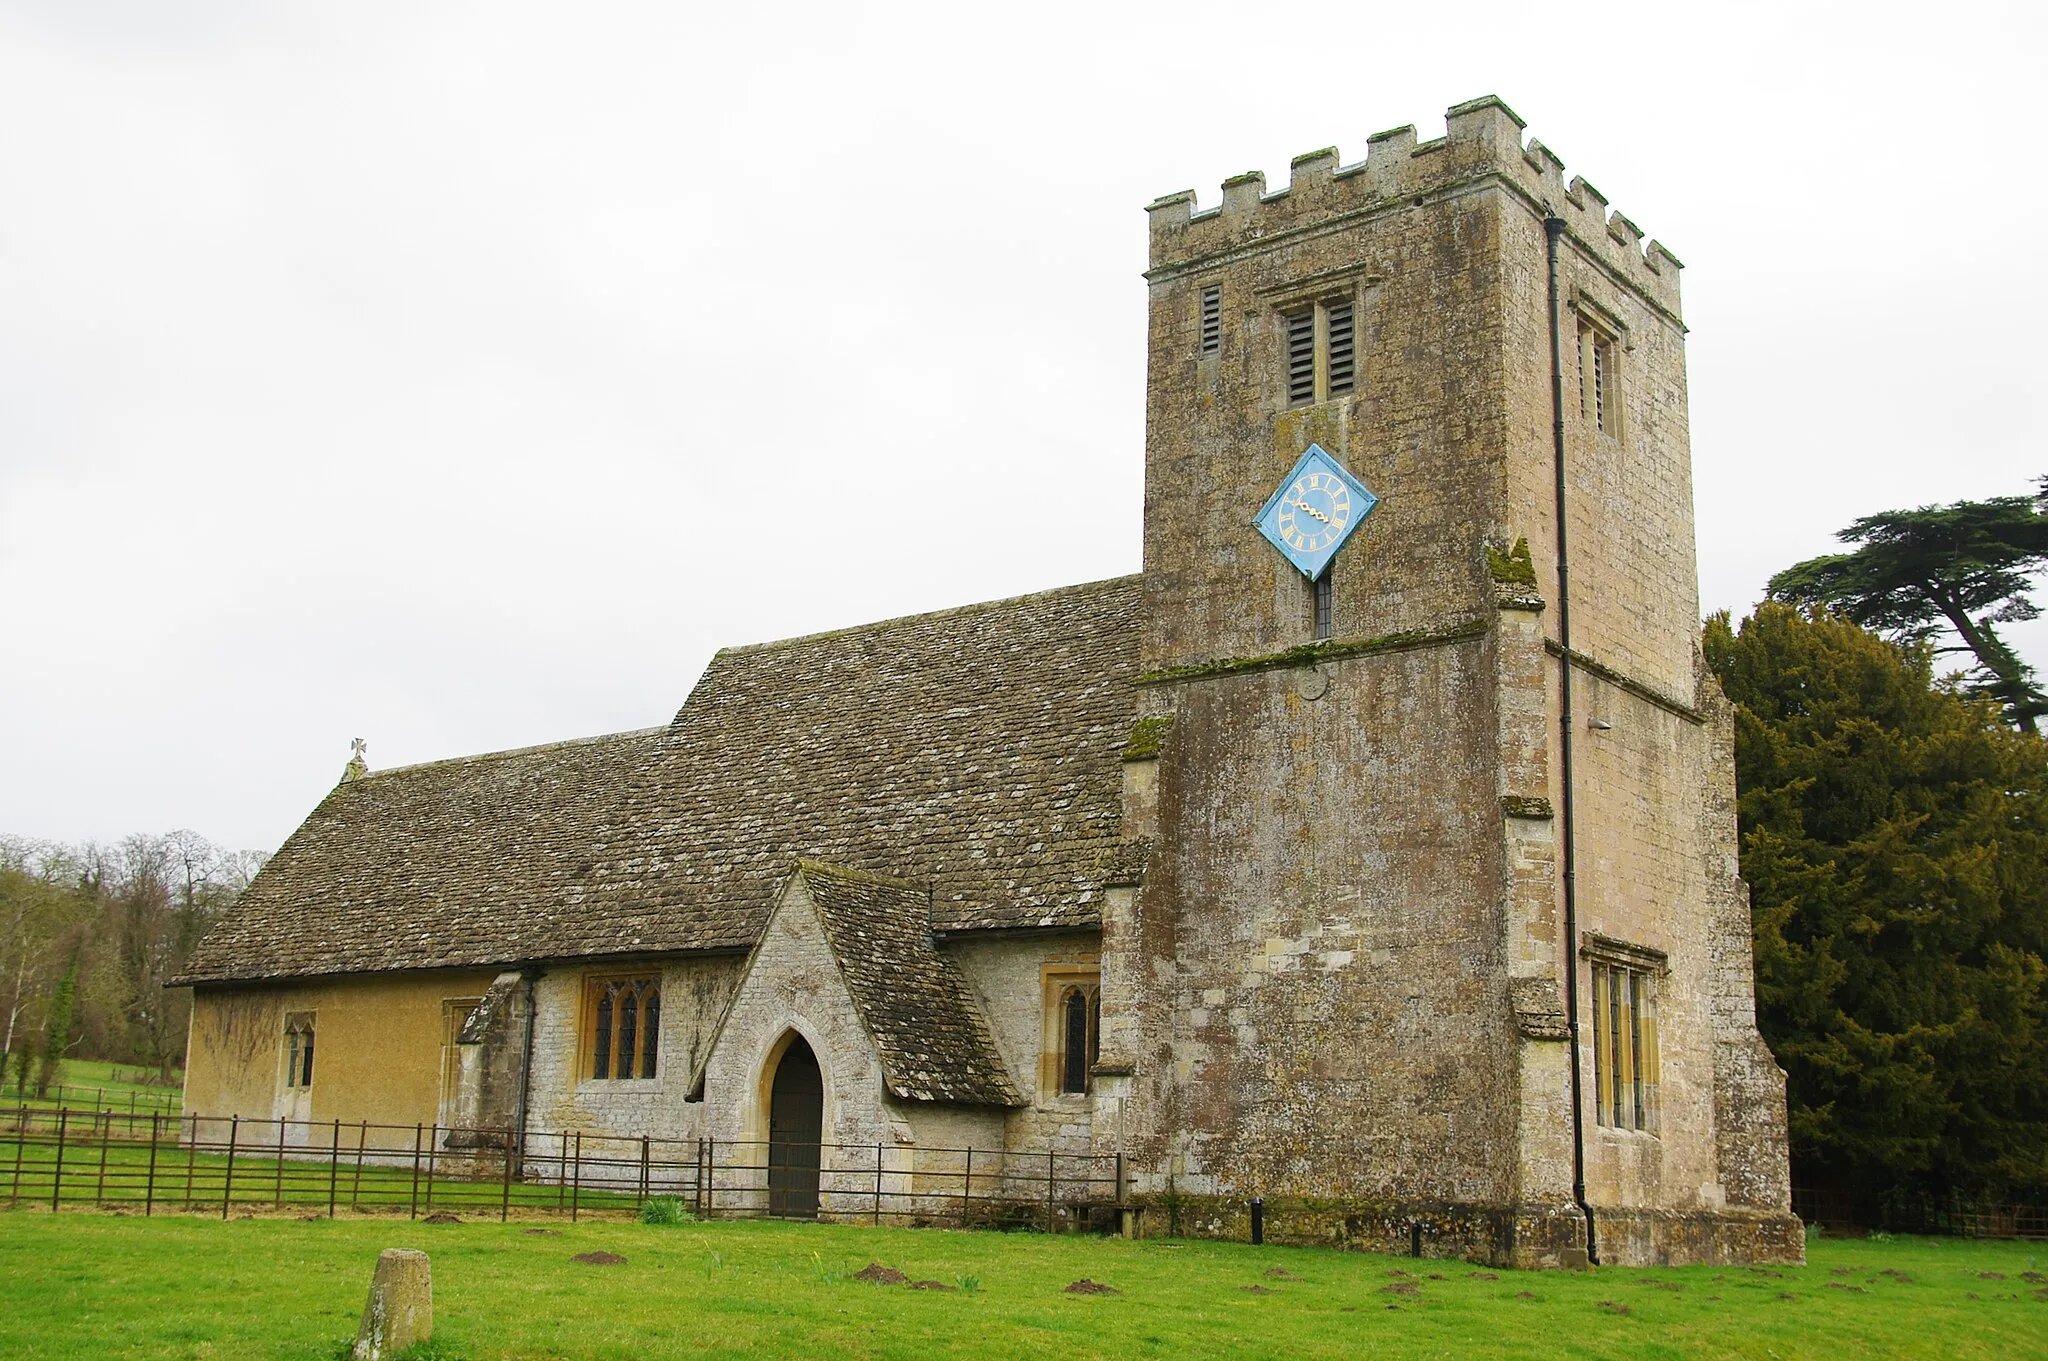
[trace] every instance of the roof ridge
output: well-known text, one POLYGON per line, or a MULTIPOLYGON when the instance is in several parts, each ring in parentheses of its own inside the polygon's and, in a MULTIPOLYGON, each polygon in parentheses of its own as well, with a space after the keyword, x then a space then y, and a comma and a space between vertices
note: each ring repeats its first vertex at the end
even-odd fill
POLYGON ((673 725, 664 723, 655 726, 560 740, 521 747, 448 757, 367 771, 359 780, 374 780, 395 774, 415 772, 436 767, 475 763, 631 738, 650 737, 669 733, 673 725))
POLYGON ((905 878, 806 857, 798 857, 795 863, 797 869, 808 875, 813 873, 858 882, 862 882, 929 895, 930 885, 905 878))
POLYGON ((1021 604, 1025 602, 1092 590, 1115 584, 1140 580, 1143 573, 1131 573, 1114 577, 1073 584, 991 600, 902 615, 855 625, 755 643, 732 645, 720 648, 716 655, 721 656, 749 653, 856 634, 920 620, 945 618, 1021 604))

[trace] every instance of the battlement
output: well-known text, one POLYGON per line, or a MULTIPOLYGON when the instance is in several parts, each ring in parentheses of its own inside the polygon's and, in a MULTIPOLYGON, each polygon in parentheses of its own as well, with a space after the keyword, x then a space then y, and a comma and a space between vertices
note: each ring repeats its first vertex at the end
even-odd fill
POLYGON ((1223 181, 1221 204, 1198 212, 1193 190, 1166 195, 1149 205, 1151 270, 1171 270, 1298 230, 1309 229, 1351 214, 1389 208, 1490 177, 1506 179, 1537 205, 1565 219, 1568 234, 1655 301, 1677 313, 1681 262, 1658 241, 1643 244, 1643 231, 1619 212, 1610 212, 1608 200, 1582 178, 1564 179, 1564 162, 1538 140, 1523 141, 1524 121, 1497 97, 1485 96, 1449 108, 1444 137, 1418 143, 1412 124, 1371 136, 1365 160, 1345 166, 1334 146, 1293 157, 1288 186, 1268 192, 1263 172, 1252 171, 1223 181))

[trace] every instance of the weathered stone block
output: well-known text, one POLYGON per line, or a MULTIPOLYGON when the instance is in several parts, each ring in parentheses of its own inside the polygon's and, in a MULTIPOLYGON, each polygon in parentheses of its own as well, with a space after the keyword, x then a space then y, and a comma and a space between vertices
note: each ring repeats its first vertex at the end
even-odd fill
POLYGON ((430 1261, 426 1252, 388 1248, 379 1255, 370 1291, 351 1354, 353 1361, 381 1361, 431 1337, 434 1328, 430 1261))

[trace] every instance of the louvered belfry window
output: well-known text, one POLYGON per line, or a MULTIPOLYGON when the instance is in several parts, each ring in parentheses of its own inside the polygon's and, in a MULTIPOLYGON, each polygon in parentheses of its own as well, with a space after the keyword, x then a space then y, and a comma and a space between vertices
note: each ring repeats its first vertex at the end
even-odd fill
POLYGON ((1200 297, 1200 321, 1199 326, 1200 354, 1205 357, 1220 353, 1222 321, 1222 291, 1220 285, 1211 285, 1202 289, 1200 297))
POLYGON ((657 980, 649 977, 613 978, 590 979, 586 986, 586 1034, 588 1038, 589 1076, 595 1080, 648 1079, 657 1075, 660 1028, 660 994, 657 980))
POLYGON ((1290 405, 1306 404, 1315 401, 1315 314, 1313 308, 1287 316, 1286 321, 1287 394, 1290 405))
POLYGON ((1351 303, 1340 303, 1327 306, 1327 354, 1328 392, 1333 396, 1348 394, 1353 390, 1355 373, 1354 310, 1351 303))
POLYGON ((1596 430, 1609 435, 1620 435, 1620 416, 1615 368, 1614 340, 1597 327, 1581 322, 1578 335, 1578 370, 1581 417, 1596 430))
POLYGON ((1291 406, 1305 405, 1351 394, 1358 389, 1359 364, 1356 304, 1349 299, 1332 299, 1283 312, 1287 402, 1291 406))

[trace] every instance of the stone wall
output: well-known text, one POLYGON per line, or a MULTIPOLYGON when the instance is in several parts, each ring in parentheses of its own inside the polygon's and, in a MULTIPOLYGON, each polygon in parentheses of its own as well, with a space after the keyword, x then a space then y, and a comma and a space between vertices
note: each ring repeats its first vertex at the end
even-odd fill
POLYGON ((413 1125, 434 1125, 443 1116, 444 1003, 483 996, 493 979, 490 971, 448 971, 314 980, 300 983, 195 988, 182 1110, 188 1115, 266 1121, 282 1116, 317 1123, 370 1123, 395 1127, 370 1134, 368 1147, 411 1147, 413 1125), (284 1029, 288 1013, 311 1013, 315 1027, 315 1072, 309 1099, 288 1108, 283 1103, 284 1029))

